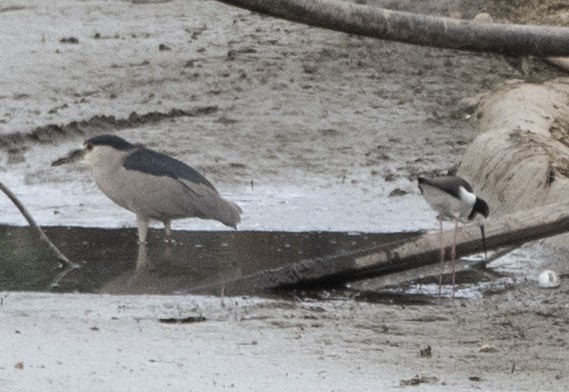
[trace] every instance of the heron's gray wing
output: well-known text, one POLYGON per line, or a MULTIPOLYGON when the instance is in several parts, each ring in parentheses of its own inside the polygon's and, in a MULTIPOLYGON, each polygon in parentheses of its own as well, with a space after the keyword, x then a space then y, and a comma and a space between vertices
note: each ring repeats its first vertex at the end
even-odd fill
POLYGON ((125 158, 124 163, 125 169, 138 171, 156 176, 166 176, 176 179, 190 181, 188 182, 204 185, 217 193, 215 187, 203 176, 194 169, 186 164, 178 160, 168 156, 146 148, 141 148, 131 153, 125 158))
POLYGON ((206 219, 215 219, 230 227, 235 227, 240 221, 241 208, 234 203, 221 197, 217 192, 204 185, 182 179, 178 180, 186 187, 188 204, 191 204, 194 211, 200 211, 198 217, 206 219))
POLYGON ((122 192, 129 192, 128 200, 133 207, 125 207, 148 217, 163 220, 177 219, 187 217, 194 217, 217 220, 234 228, 240 220, 240 208, 233 203, 221 197, 213 185, 203 176, 189 166, 175 159, 148 149, 141 148, 125 157, 124 164, 125 173, 133 173, 122 178, 122 192))

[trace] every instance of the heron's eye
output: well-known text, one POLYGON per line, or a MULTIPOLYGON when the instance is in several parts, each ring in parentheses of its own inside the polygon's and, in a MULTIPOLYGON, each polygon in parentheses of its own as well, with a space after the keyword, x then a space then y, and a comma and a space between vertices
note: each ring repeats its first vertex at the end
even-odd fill
POLYGON ((93 144, 89 143, 87 143, 85 147, 87 151, 92 151, 94 147, 93 144))

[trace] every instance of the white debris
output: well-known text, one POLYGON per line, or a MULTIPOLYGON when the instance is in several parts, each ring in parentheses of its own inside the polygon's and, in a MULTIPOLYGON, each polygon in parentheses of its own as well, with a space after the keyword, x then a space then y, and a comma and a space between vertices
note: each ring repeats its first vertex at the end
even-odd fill
POLYGON ((550 270, 544 270, 539 276, 539 287, 544 288, 555 288, 560 286, 560 279, 559 275, 555 272, 550 270))

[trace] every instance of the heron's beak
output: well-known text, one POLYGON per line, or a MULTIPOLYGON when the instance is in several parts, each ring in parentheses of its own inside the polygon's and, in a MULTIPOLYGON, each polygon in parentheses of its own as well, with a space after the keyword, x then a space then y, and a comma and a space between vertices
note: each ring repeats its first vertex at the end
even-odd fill
POLYGON ((77 149, 72 151, 68 154, 69 155, 60 158, 52 162, 51 166, 58 166, 63 164, 72 163, 80 160, 83 158, 85 151, 84 149, 77 149))
POLYGON ((483 244, 483 248, 485 256, 486 263, 488 260, 487 255, 487 251, 485 235, 485 230, 484 225, 480 225, 481 232, 483 244))

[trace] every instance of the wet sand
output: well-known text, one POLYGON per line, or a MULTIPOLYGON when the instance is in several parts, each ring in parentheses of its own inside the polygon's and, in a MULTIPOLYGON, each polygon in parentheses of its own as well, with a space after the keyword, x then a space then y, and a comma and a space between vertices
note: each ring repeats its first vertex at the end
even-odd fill
POLYGON ((444 303, 440 305, 390 305, 344 301, 269 301, 241 298, 225 298, 223 308, 219 298, 176 296, 124 296, 11 293, 3 298, 1 338, 4 346, 1 354, 0 383, 6 391, 60 390, 66 387, 81 391, 104 390, 111 391, 168 389, 173 391, 196 390, 278 391, 325 390, 345 391, 400 390, 402 385, 418 376, 422 381, 421 390, 475 390, 496 391, 567 390, 567 307, 556 305, 558 292, 539 293, 543 302, 520 298, 537 294, 527 286, 523 295, 511 299, 522 306, 513 307, 502 299, 498 301, 444 303), (431 346, 431 357, 422 357, 419 350, 431 346), (205 321, 191 322, 198 317, 205 317, 205 321))

